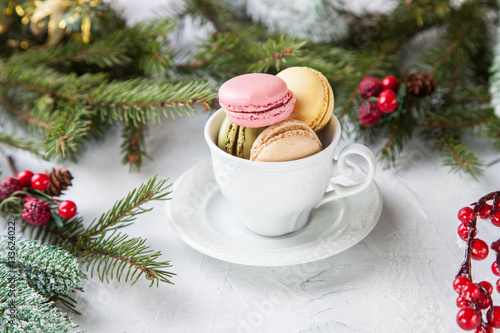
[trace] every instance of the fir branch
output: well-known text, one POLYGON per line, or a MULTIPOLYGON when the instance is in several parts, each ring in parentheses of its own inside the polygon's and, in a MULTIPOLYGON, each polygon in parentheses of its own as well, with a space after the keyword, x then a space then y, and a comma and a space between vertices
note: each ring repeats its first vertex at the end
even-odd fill
MULTIPOLYGON (((276 38, 267 38, 263 41, 258 39, 254 36, 257 27, 251 27, 238 32, 231 32, 212 35, 209 41, 201 46, 200 51, 194 55, 195 61, 183 67, 176 67, 182 69, 188 69, 192 71, 194 66, 197 70, 204 70, 210 73, 211 76, 222 79, 250 72, 264 72, 275 73, 287 64, 287 62, 293 63, 302 58, 301 49, 306 45, 306 41, 299 39, 295 37, 282 35, 276 38)), ((301 59, 306 62, 309 59, 301 59)))
POLYGON ((148 121, 152 123, 161 122, 161 116, 175 118, 175 114, 182 115, 188 115, 194 111, 193 105, 197 103, 204 105, 208 105, 215 95, 211 84, 203 81, 183 81, 176 83, 163 80, 157 80, 145 78, 139 78, 123 81, 114 81, 98 87, 88 96, 83 96, 82 101, 91 107, 98 109, 102 119, 109 119, 113 121, 122 121, 126 124, 131 123, 135 125, 140 122, 144 123, 148 121))
POLYGON ((24 112, 18 108, 10 101, 4 96, 0 95, 0 103, 5 110, 11 113, 16 116, 18 120, 25 124, 46 129, 51 129, 52 125, 48 124, 48 123, 32 117, 28 115, 24 112))
POLYGON ((78 327, 69 316, 63 313, 61 309, 54 307, 54 303, 39 294, 14 272, 10 270, 4 265, 0 263, 0 324, 4 332, 21 333, 61 333, 68 332, 78 327), (13 304, 15 312, 9 310, 13 304))
POLYGON ((132 124, 128 124, 122 131, 122 137, 123 141, 121 146, 122 150, 123 157, 122 162, 124 164, 128 164, 132 167, 139 168, 142 163, 142 158, 145 157, 151 159, 146 153, 144 146, 145 146, 144 140, 145 132, 147 128, 143 123, 138 123, 136 127, 132 124))
POLYGON ((65 105, 54 112, 53 128, 47 132, 44 142, 46 156, 53 158, 58 155, 62 157, 73 156, 77 153, 82 142, 85 142, 89 135, 90 127, 89 112, 83 107, 79 105, 65 105))
POLYGON ((153 208, 143 208, 142 206, 153 200, 168 200, 168 196, 172 192, 165 192, 170 185, 165 185, 168 179, 162 180, 158 180, 156 174, 155 176, 142 185, 138 188, 134 189, 124 198, 116 202, 112 208, 101 216, 98 220, 94 220, 87 229, 86 232, 90 237, 102 234, 108 231, 124 227, 130 224, 135 219, 137 215, 150 211, 153 208))
POLYGON ((297 40, 296 38, 282 36, 277 40, 268 40, 268 41, 250 49, 249 51, 256 60, 255 62, 247 67, 247 72, 268 72, 271 67, 274 67, 276 71, 279 71, 281 66, 287 60, 286 57, 293 54, 294 57, 300 57, 300 49, 304 47, 306 43, 306 41, 297 40))
POLYGON ((13 240, 5 235, 0 237, 0 263, 8 264, 8 253, 14 250, 16 258, 15 263, 18 274, 21 274, 30 286, 43 296, 49 298, 56 296, 55 295, 68 297, 69 294, 81 289, 80 284, 85 275, 80 270, 77 260, 70 255, 67 251, 47 245, 43 245, 37 246, 33 241, 17 238, 13 240), (12 249, 12 244, 14 244, 14 249, 12 249))
POLYGON ((73 63, 84 63, 88 65, 96 65, 102 68, 112 67, 118 65, 124 65, 132 61, 126 54, 126 48, 128 40, 125 30, 118 30, 106 36, 91 43, 84 43, 78 40, 72 40, 54 47, 46 48, 48 47, 31 49, 16 55, 16 61, 22 62, 26 65, 31 65, 44 64, 52 66, 63 65, 67 66, 73 63))
POLYGON ((452 172, 462 172, 470 175, 477 180, 483 174, 483 170, 481 168, 484 164, 484 162, 478 159, 477 155, 470 151, 466 146, 455 139, 441 135, 437 140, 438 147, 445 157, 444 164, 445 166, 449 166, 452 172))
POLYGON ((0 144, 1 144, 15 148, 28 151, 38 156, 41 156, 42 145, 38 142, 28 138, 18 136, 0 132, 0 144))
POLYGON ((143 273, 146 279, 151 281, 150 288, 156 282, 157 286, 160 282, 173 283, 168 279, 176 274, 163 270, 166 268, 172 267, 169 261, 157 261, 162 252, 153 252, 149 247, 144 245, 145 239, 135 238, 129 239, 127 235, 117 233, 115 229, 111 235, 105 237, 105 234, 101 234, 100 237, 92 240, 88 239, 86 243, 79 243, 79 252, 83 256, 82 261, 91 272, 91 277, 95 271, 100 280, 109 282, 110 278, 120 281, 124 275, 124 282, 130 281, 132 285, 136 283, 143 273), (128 267, 126 274, 124 270, 128 267))
POLYGON ((14 65, 9 69, 9 74, 6 78, 0 77, 0 82, 13 86, 21 87, 32 92, 80 105, 99 110, 102 119, 108 118, 111 120, 129 122, 161 122, 161 116, 169 117, 164 107, 170 109, 170 116, 175 117, 174 112, 180 115, 187 114, 194 110, 192 105, 196 103, 207 105, 215 96, 211 85, 205 81, 183 81, 175 83, 164 80, 141 78, 108 82, 105 75, 97 74, 87 74, 79 76, 72 74, 66 74, 58 73, 48 67, 42 66, 21 69, 18 65, 14 65))

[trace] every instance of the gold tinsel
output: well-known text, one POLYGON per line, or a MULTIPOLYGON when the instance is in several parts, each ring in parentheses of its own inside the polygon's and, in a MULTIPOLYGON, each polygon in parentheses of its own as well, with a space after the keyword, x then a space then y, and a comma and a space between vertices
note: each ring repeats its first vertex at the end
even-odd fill
POLYGON ((47 36, 46 46, 53 46, 58 45, 66 33, 68 25, 72 24, 78 20, 81 20, 81 38, 84 43, 89 43, 91 31, 92 22, 88 8, 94 7, 102 3, 98 0, 46 0, 44 1, 36 0, 31 4, 35 7, 25 8, 18 6, 15 9, 16 13, 22 17, 23 24, 29 24, 31 31, 35 36, 39 36, 47 31, 47 36), (84 5, 87 5, 87 10, 84 10, 84 5), (45 22, 48 18, 48 23, 45 22))

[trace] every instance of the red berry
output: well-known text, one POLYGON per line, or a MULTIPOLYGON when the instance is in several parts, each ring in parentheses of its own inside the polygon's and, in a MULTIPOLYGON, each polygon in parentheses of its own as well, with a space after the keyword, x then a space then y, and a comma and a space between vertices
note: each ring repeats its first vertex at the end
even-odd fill
POLYGON ((487 309, 490 305, 490 301, 488 297, 483 293, 480 293, 480 294, 476 301, 475 301, 479 308, 482 309, 487 309))
POLYGON ((500 272, 497 262, 495 262, 497 261, 493 262, 491 269, 494 275, 499 276, 500 276, 500 272))
POLYGON ((459 311, 456 318, 457 323, 460 327, 461 328, 465 330, 474 330, 479 327, 480 321, 480 317, 477 311, 469 307, 467 307, 460 310, 459 311))
POLYGON ((491 250, 492 250, 498 253, 499 251, 500 253, 500 239, 494 242, 490 245, 491 250))
POLYGON ((30 187, 31 185, 31 179, 34 173, 28 170, 24 170, 19 172, 18 171, 17 178, 21 183, 23 187, 30 187))
POLYGON ((500 211, 497 211, 491 218, 491 220, 492 224, 498 227, 500 227, 500 211))
POLYGON ((482 286, 490 295, 493 291, 493 287, 491 283, 487 281, 482 281, 478 283, 481 287, 482 286))
POLYGON ((497 292, 500 293, 500 278, 498 281, 497 279, 496 286, 497 292))
POLYGON ((462 296, 459 296, 456 301, 456 306, 460 308, 469 307, 471 303, 471 301, 466 298, 462 296))
POLYGON ((396 110, 398 103, 397 98, 395 92, 389 89, 385 89, 379 94, 378 105, 379 109, 383 112, 386 113, 390 113, 396 110))
POLYGON ((483 240, 479 239, 474 239, 473 243, 472 244, 472 253, 471 255, 472 259, 477 260, 483 260, 488 256, 489 252, 489 248, 488 246, 483 240))
POLYGON ((484 204, 479 210, 478 213, 479 217, 483 219, 488 219, 492 208, 492 206, 488 204, 484 204))
POLYGON ((397 78, 393 76, 387 76, 381 82, 384 89, 390 89, 394 91, 397 91, 399 87, 399 82, 397 78))
POLYGON ((467 240, 470 229, 470 227, 464 224, 460 224, 458 227, 458 231, 457 231, 460 238, 465 241, 467 240))
POLYGON ((455 278, 453 282, 453 287, 456 292, 460 294, 461 294, 464 287, 465 286, 472 283, 471 282, 470 279, 464 276, 459 276, 455 278))
POLYGON ((23 211, 22 216, 28 223, 39 226, 45 224, 50 220, 51 216, 50 205, 43 200, 35 199, 37 198, 33 198, 24 203, 24 207, 23 211))
POLYGON ((478 327, 475 332, 476 333, 493 333, 493 328, 488 324, 484 323, 478 327))
POLYGON ((378 107, 376 102, 366 102, 361 105, 359 109, 359 113, 358 117, 361 123, 367 126, 371 126, 376 124, 381 121, 383 114, 378 107))
POLYGON ((461 208, 458 213, 458 219, 464 224, 469 225, 473 220, 475 215, 474 210, 470 207, 466 206, 466 207, 461 208))
POLYGON ((36 174, 34 174, 31 179, 31 184, 34 189, 42 191, 47 189, 50 185, 50 179, 48 175, 40 173, 36 174))
POLYGON ((6 199, 10 197, 14 192, 23 190, 22 184, 21 183, 17 178, 11 177, 6 177, 0 181, 0 198, 2 199, 6 199))
POLYGON ((500 307, 498 306, 494 306, 491 310, 491 307, 487 312, 487 319, 489 324, 494 328, 500 328, 500 307))
POLYGON ((60 202, 58 206, 58 211, 61 217, 66 218, 64 219, 69 219, 75 216, 77 212, 77 208, 75 203, 72 201, 66 200, 61 202, 60 202))
POLYGON ((379 79, 374 77, 365 77, 360 83, 358 87, 358 89, 363 99, 366 99, 373 96, 378 96, 379 94, 383 89, 382 85, 379 79))
POLYGON ((474 301, 479 298, 479 297, 481 293, 479 288, 476 284, 472 283, 468 283, 470 284, 466 284, 462 289, 462 291, 461 295, 467 299, 474 301))

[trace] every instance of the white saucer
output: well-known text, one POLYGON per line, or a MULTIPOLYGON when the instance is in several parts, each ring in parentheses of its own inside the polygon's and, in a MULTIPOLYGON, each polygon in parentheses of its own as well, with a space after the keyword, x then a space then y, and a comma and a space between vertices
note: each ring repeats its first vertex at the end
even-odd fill
POLYGON ((224 261, 246 265, 263 266, 279 266, 306 263, 325 258, 344 251, 357 243, 367 236, 378 222, 382 209, 382 198, 375 181, 365 190, 358 194, 322 205, 314 210, 307 225, 299 231, 281 237, 268 237, 256 235, 241 225, 236 211, 226 201, 219 190, 215 181, 210 161, 208 160, 189 169, 176 181, 173 187, 172 200, 167 201, 166 211, 169 222, 178 236, 191 247, 207 255, 224 261))

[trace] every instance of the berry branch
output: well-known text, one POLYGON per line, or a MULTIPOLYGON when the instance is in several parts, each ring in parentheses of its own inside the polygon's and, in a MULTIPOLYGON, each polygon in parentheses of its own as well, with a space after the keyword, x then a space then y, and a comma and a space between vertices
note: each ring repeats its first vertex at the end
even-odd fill
POLYGON ((17 177, 6 177, 0 181, 0 214, 8 221, 16 221, 21 232, 29 229, 31 238, 59 246, 76 256, 82 264, 86 264, 91 274, 96 273, 101 280, 120 279, 124 277, 125 282, 136 283, 142 275, 153 284, 161 282, 171 283, 170 278, 175 274, 165 270, 171 266, 169 261, 160 261, 161 252, 151 250, 142 238, 131 238, 126 234, 118 233, 117 229, 130 225, 138 215, 152 210, 143 206, 154 200, 167 200, 170 193, 166 191, 170 185, 166 185, 167 180, 158 180, 156 176, 132 191, 124 198, 116 202, 112 208, 85 228, 82 219, 76 216, 78 210, 72 201, 53 199, 54 195, 58 195, 71 184, 72 176, 65 169, 53 169, 49 174, 35 174, 26 170, 17 173, 17 177))
MULTIPOLYGON (((500 226, 500 191, 487 194, 474 203, 469 206, 461 208, 458 213, 458 218, 461 223, 458 229, 459 237, 467 243, 465 258, 461 265, 460 269, 453 282, 453 288, 459 295, 456 302, 457 306, 460 308, 456 320, 459 327, 465 330, 475 330, 476 333, 492 333, 494 328, 500 328, 500 307, 494 305, 491 295, 493 291, 493 285, 487 281, 482 281, 478 283, 474 283, 472 277, 472 260, 483 260, 487 258, 490 248, 496 252, 496 259, 493 263, 492 267, 492 271, 496 276, 500 276, 499 266, 500 262, 500 239, 492 243, 490 247, 482 240, 477 237, 477 224, 478 218, 490 220, 496 226, 500 226), (483 313, 486 309, 486 321, 483 317, 483 313)), ((496 284, 496 288, 500 293, 500 278, 496 284)))

